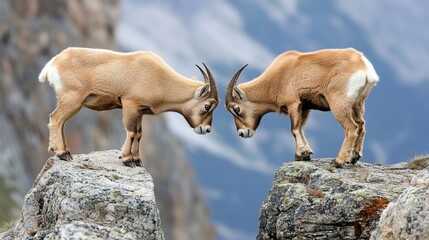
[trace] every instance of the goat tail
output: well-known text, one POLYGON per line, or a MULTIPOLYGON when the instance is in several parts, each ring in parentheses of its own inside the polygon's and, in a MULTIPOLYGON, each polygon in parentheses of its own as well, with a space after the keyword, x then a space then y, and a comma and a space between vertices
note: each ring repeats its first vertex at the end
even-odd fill
POLYGON ((52 65, 54 58, 52 58, 44 67, 40 73, 38 77, 39 82, 45 82, 48 78, 48 72, 50 68, 52 65))
POLYGON ((379 80, 379 77, 376 72, 371 62, 364 56, 362 56, 362 59, 365 64, 366 68, 367 77, 367 81, 373 85, 374 86, 376 85, 379 80))

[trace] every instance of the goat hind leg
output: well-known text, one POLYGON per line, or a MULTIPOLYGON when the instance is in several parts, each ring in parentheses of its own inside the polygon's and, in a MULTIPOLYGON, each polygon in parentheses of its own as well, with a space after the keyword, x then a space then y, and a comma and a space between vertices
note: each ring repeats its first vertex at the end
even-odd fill
POLYGON ((358 125, 355 121, 353 117, 353 112, 352 108, 349 104, 345 103, 335 104, 331 105, 331 110, 336 119, 340 123, 343 128, 345 133, 345 137, 343 143, 337 156, 333 164, 336 167, 342 167, 346 163, 350 163, 351 161, 352 154, 358 134, 357 135, 358 129, 358 125))
POLYGON ((70 94, 65 98, 58 99, 57 106, 55 110, 50 114, 50 122, 48 126, 50 131, 49 151, 54 151, 57 157, 58 157, 62 160, 70 161, 72 158, 70 151, 67 146, 65 138, 64 131, 65 122, 79 112, 81 108, 81 106, 78 98, 72 98, 73 94, 70 94))
POLYGON ((141 115, 142 114, 138 113, 138 108, 135 108, 131 105, 126 105, 126 101, 123 101, 123 121, 125 129, 127 134, 125 142, 122 148, 121 157, 123 164, 130 167, 135 167, 136 165, 133 158, 132 149, 133 143, 135 140, 138 134, 137 124, 138 120, 141 115))
POLYGON ((355 118, 354 119, 355 121, 358 125, 357 137, 353 150, 351 161, 352 164, 355 164, 363 155, 363 145, 364 139, 366 132, 365 125, 365 121, 363 117, 365 109, 364 102, 360 102, 354 109, 354 114, 355 118))
POLYGON ((137 166, 141 166, 143 165, 139 154, 140 142, 141 136, 142 138, 142 130, 141 126, 142 120, 142 115, 140 115, 137 120, 136 124, 137 128, 137 132, 132 143, 131 150, 131 152, 134 164, 137 166))
POLYGON ((290 118, 291 124, 291 131, 294 137, 296 142, 295 159, 297 161, 309 161, 310 159, 310 155, 307 151, 306 146, 304 139, 301 134, 302 116, 302 112, 301 105, 299 104, 293 104, 288 110, 288 114, 290 118))

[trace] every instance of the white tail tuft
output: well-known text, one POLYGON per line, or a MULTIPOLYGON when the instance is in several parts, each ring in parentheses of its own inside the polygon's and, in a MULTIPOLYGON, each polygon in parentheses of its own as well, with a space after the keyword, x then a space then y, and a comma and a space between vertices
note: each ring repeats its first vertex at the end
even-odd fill
POLYGON ((379 77, 376 72, 373 66, 369 60, 364 56, 362 56, 362 59, 366 66, 367 72, 367 80, 371 83, 375 85, 379 81, 379 77))
POLYGON ((39 82, 45 82, 48 78, 48 71, 52 65, 54 58, 52 58, 44 67, 38 77, 39 82))
POLYGON ((55 90, 57 92, 62 88, 61 77, 57 69, 53 64, 55 57, 49 61, 42 70, 38 78, 40 82, 45 82, 47 79, 49 83, 55 90))

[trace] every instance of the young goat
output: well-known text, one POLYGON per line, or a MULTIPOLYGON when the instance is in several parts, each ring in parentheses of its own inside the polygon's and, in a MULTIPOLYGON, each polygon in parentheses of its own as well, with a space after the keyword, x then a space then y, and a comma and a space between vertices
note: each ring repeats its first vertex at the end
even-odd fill
POLYGON ((323 111, 331 111, 345 131, 345 138, 337 157, 333 163, 336 167, 340 167, 346 163, 354 164, 362 157, 363 143, 365 133, 364 108, 364 103, 374 85, 380 80, 373 66, 361 52, 349 48, 347 49, 330 49, 306 53, 291 51, 286 52, 277 57, 261 75, 253 80, 236 86, 237 79, 242 71, 247 65, 238 70, 231 80, 227 88, 225 99, 227 109, 233 114, 238 133, 242 138, 251 138, 258 126, 263 115, 269 112, 276 112, 288 114, 291 121, 291 130, 296 142, 295 160, 310 160, 310 156, 313 152, 309 146, 303 132, 304 126, 308 118, 311 108, 323 111))
POLYGON ((64 132, 64 124, 83 107, 99 111, 119 108, 123 108, 123 122, 127 135, 126 140, 122 148, 121 158, 125 165, 133 167, 142 165, 139 154, 139 143, 141 136, 141 123, 143 114, 157 114, 168 111, 177 112, 184 116, 187 121, 197 134, 205 134, 211 132, 212 113, 219 103, 217 87, 213 75, 203 62, 207 74, 197 65, 205 80, 204 83, 184 77, 171 68, 158 56, 149 52, 120 53, 107 50, 79 48, 68 48, 50 60, 39 74, 39 81, 44 83, 47 79, 51 86, 55 89, 57 101, 56 109, 50 114, 50 122, 48 126, 50 131, 49 151, 55 151, 56 155, 61 159, 69 161, 72 157, 66 143, 64 132))

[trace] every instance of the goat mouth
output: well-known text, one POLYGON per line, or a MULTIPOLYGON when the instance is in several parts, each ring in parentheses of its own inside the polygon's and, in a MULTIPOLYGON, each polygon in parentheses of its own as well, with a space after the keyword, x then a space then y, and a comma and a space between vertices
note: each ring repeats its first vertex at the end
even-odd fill
POLYGON ((202 135, 203 135, 207 134, 211 132, 211 127, 206 125, 200 125, 194 128, 195 133, 202 135))
POLYGON ((252 130, 248 128, 244 129, 239 129, 238 131, 238 135, 243 138, 249 138, 253 137, 254 133, 254 130, 252 130))

